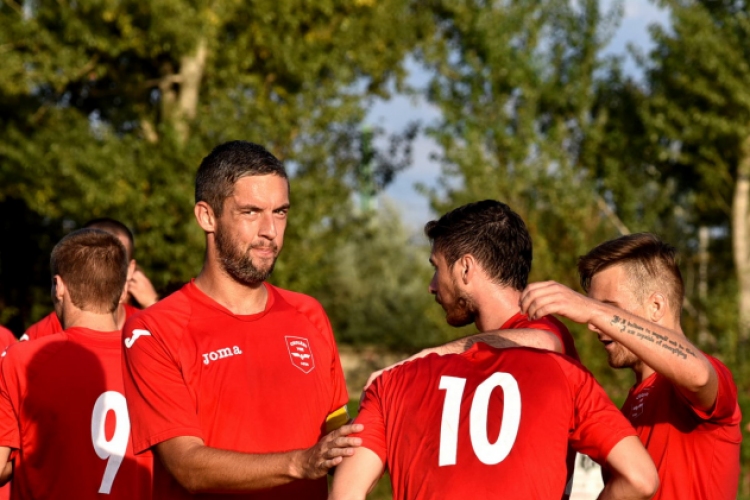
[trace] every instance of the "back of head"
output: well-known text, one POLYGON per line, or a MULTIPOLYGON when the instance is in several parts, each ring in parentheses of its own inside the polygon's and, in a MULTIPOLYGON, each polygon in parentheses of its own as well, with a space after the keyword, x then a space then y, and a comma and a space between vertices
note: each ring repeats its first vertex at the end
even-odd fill
POLYGON ((425 233, 432 243, 434 251, 440 253, 451 267, 462 255, 473 254, 492 282, 519 290, 523 290, 527 283, 532 261, 532 241, 523 220, 505 204, 494 200, 484 200, 459 207, 447 213, 437 220, 428 222, 425 226, 425 233))
POLYGON ((282 163, 262 146, 247 141, 231 141, 218 146, 203 160, 196 175, 195 202, 203 201, 209 204, 217 216, 221 215, 224 200, 232 195, 235 183, 241 178, 247 176, 276 175, 288 180, 288 176, 282 163))
POLYGON ((50 261, 51 274, 60 276, 66 287, 73 303, 78 309, 99 314, 113 312, 118 306, 127 278, 128 260, 126 251, 122 243, 114 235, 99 229, 86 228, 75 231, 66 236, 53 248, 50 261))
POLYGON ((627 269, 631 284, 631 290, 637 301, 642 302, 651 292, 660 291, 665 294, 670 306, 675 312, 676 319, 679 319, 684 293, 684 286, 677 259, 677 252, 674 247, 662 241, 656 236, 650 233, 638 233, 624 236, 602 243, 579 259, 578 267, 582 288, 588 292, 593 276, 613 266, 622 265, 627 269))
POLYGON ((128 243, 126 247, 128 254, 128 259, 132 258, 134 250, 134 237, 132 231, 123 223, 114 219, 108 218, 98 218, 89 221, 84 224, 83 228, 88 228, 99 229, 109 233, 115 236, 124 238, 128 243))

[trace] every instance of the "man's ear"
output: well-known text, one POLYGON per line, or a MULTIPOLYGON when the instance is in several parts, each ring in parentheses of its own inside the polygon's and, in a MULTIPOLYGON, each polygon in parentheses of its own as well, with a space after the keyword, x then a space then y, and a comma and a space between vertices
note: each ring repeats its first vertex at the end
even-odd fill
POLYGON ((51 292, 53 302, 61 302, 66 292, 66 288, 64 283, 60 275, 54 275, 52 279, 52 287, 51 292))
POLYGON ((458 259, 454 265, 454 269, 458 271, 461 282, 466 285, 473 279, 477 271, 477 264, 475 258, 470 254, 466 254, 458 259))
POLYGON ((646 311, 648 315, 647 319, 655 323, 659 323, 666 313, 669 307, 669 303, 663 293, 659 292, 652 292, 646 300, 646 311))
POLYGON ((215 232, 216 226, 216 217, 212 208, 206 201, 200 201, 195 204, 194 213, 199 226, 207 233, 211 233, 215 232))

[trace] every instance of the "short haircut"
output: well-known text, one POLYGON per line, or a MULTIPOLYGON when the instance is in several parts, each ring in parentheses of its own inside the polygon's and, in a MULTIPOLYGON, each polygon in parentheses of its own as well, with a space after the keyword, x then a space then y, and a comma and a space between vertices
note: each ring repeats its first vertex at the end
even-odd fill
POLYGON ((662 291, 666 294, 668 302, 675 312, 676 318, 680 316, 684 294, 684 284, 678 264, 677 252, 674 247, 660 240, 656 235, 649 233, 637 233, 624 236, 602 243, 583 256, 579 258, 578 267, 582 288, 588 293, 593 277, 598 273, 613 266, 620 265, 625 266, 631 281, 631 289, 637 301, 641 302, 653 291, 662 291))
POLYGON ((128 257, 132 258, 134 251, 134 237, 132 231, 123 223, 114 219, 108 218, 97 218, 84 223, 83 228, 93 228, 102 230, 116 236, 120 235, 125 236, 129 243, 129 247, 126 249, 128 253, 128 257))
POLYGON ((276 175, 288 180, 288 175, 282 163, 262 146, 247 141, 231 141, 218 146, 207 156, 203 160, 197 172, 195 188, 195 202, 203 201, 209 204, 216 215, 221 215, 225 199, 232 195, 235 183, 241 178, 247 176, 276 175))
POLYGON ((50 265, 52 276, 59 275, 65 284, 74 305, 81 310, 102 314, 116 311, 127 279, 128 263, 126 250, 117 237, 112 234, 99 229, 85 228, 73 232, 64 237, 52 250, 50 265))
POLYGON ((459 207, 447 213, 437 220, 428 222, 425 226, 425 233, 432 243, 434 251, 441 254, 451 268, 459 258, 467 254, 473 255, 492 281, 498 284, 512 287, 517 290, 523 290, 526 286, 532 263, 532 245, 531 238, 522 219, 504 203, 493 200, 484 200, 459 207))

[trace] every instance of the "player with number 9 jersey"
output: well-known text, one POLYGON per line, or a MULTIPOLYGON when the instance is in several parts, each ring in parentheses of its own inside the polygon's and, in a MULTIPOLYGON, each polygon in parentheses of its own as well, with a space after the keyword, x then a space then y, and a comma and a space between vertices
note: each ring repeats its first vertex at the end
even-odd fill
MULTIPOLYGON (((432 354, 385 372, 366 392, 356 422, 364 425, 365 430, 357 435, 363 439, 362 447, 374 452, 390 473, 395 499, 461 498, 484 499, 560 499, 566 484, 566 456, 568 445, 603 464, 615 444, 636 433, 590 373, 570 358, 554 353, 527 348, 494 349, 481 342, 462 354, 439 356, 432 354)), ((361 474, 362 470, 349 470, 346 458, 334 477, 333 498, 358 498, 344 493, 350 474, 361 474)))
POLYGON ((16 450, 11 498, 80 499, 105 497, 113 500, 150 499, 152 457, 148 455, 135 456, 132 449, 128 409, 123 393, 120 331, 104 332, 77 327, 30 342, 22 342, 9 348, 0 366, 0 445, 16 450))

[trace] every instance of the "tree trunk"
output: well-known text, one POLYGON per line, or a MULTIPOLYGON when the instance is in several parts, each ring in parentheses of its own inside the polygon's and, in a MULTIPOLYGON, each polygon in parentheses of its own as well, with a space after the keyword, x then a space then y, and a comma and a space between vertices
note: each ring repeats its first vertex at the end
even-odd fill
POLYGON ((698 339, 701 346, 714 348, 716 343, 716 339, 710 332, 708 328, 708 321, 706 313, 708 294, 708 274, 710 235, 710 230, 708 226, 700 226, 699 231, 698 270, 698 278, 697 291, 700 303, 699 306, 697 319, 698 327, 698 339))
MULTIPOLYGON (((175 74, 171 65, 167 65, 162 71, 163 75, 159 84, 161 99, 162 116, 175 130, 177 141, 182 145, 188 140, 190 131, 190 121, 196 117, 199 98, 200 85, 203 75, 208 54, 208 50, 205 37, 197 41, 195 52, 191 55, 180 58, 179 73, 175 74)), ((148 127, 143 127, 144 134, 148 140, 155 138, 155 134, 149 134, 148 127)))
POLYGON ((750 339, 750 136, 744 140, 742 151, 743 155, 738 165, 737 178, 733 197, 732 216, 733 254, 739 287, 738 296, 739 315, 738 334, 738 341, 744 342, 750 339))
POLYGON ((174 125, 178 139, 183 145, 189 137, 189 124, 196 116, 199 98, 199 94, 200 86, 203 75, 208 54, 208 50, 205 38, 201 38, 198 42, 194 54, 189 56, 185 56, 181 58, 180 72, 181 81, 178 101, 174 116, 174 125))

